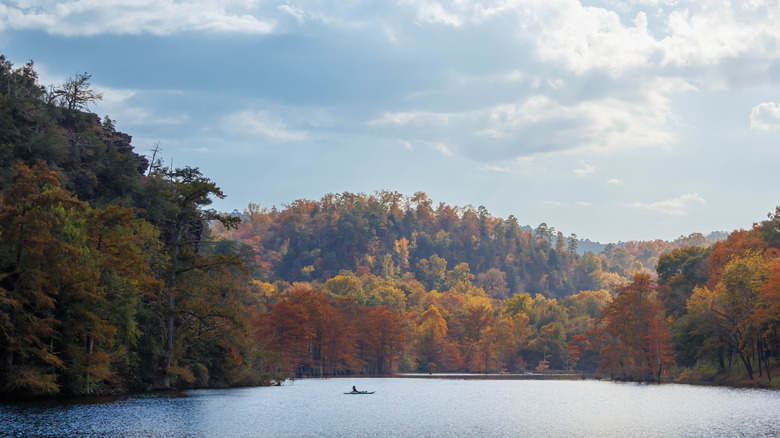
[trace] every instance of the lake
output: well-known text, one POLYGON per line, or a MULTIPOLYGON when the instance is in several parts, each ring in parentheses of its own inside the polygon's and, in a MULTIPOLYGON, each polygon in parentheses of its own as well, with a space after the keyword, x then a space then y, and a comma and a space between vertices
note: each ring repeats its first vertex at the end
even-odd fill
POLYGON ((660 385, 579 380, 495 380, 407 378, 336 378, 298 380, 275 387, 183 391, 116 397, 95 397, 75 400, 0 404, 0 436, 63 437, 335 437, 346 436, 369 437, 676 437, 780 437, 780 391, 723 388, 668 384, 660 385), (344 395, 354 384, 360 390, 377 391, 371 395, 344 395))

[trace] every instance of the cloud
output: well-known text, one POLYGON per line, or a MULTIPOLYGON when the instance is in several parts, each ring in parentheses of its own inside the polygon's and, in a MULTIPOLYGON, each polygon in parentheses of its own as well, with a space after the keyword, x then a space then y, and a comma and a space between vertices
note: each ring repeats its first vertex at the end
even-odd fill
POLYGON ((299 24, 304 22, 306 14, 305 11, 297 7, 287 4, 283 5, 277 6, 277 9, 292 16, 299 24))
POLYGON ((532 48, 534 57, 542 62, 556 64, 580 76, 597 70, 616 78, 646 67, 683 69, 698 66, 712 66, 724 60, 745 56, 777 57, 780 53, 780 5, 776 2, 690 2, 664 1, 602 2, 603 8, 576 0, 491 1, 465 0, 446 2, 431 0, 408 0, 362 7, 331 1, 264 2, 256 0, 8 0, 0 4, 0 29, 39 30, 58 35, 85 36, 104 34, 133 35, 169 35, 185 32, 225 33, 262 35, 290 31, 285 25, 288 21, 304 27, 310 20, 339 31, 353 26, 370 30, 386 40, 409 40, 417 30, 445 25, 467 37, 495 34, 506 40, 532 48))
POLYGON ((762 103, 752 108, 750 119, 750 128, 753 129, 768 131, 773 130, 780 130, 780 105, 773 102, 769 102, 767 103, 762 103))
POLYGON ((386 112, 379 118, 366 122, 370 126, 380 127, 389 126, 406 126, 406 125, 419 127, 440 126, 447 125, 451 117, 461 117, 461 115, 455 114, 437 113, 417 111, 404 112, 394 113, 386 112))
POLYGON ((674 215, 678 216, 687 214, 687 209, 694 205, 705 205, 706 203, 704 199, 697 193, 686 194, 677 198, 651 203, 643 203, 637 202, 630 204, 630 207, 650 210, 669 215, 674 215))
MULTIPOLYGON (((392 138, 404 137, 416 141, 427 142, 446 141, 451 151, 485 163, 544 153, 566 152, 589 153, 610 153, 648 147, 669 147, 678 139, 668 124, 675 119, 670 98, 660 93, 673 93, 690 89, 684 81, 653 79, 639 85, 633 94, 617 97, 603 96, 578 101, 558 100, 547 94, 537 93, 516 101, 469 109, 460 112, 411 110, 394 112, 384 112, 381 116, 366 123, 374 135, 385 135, 392 138)), ((594 169, 584 167, 574 172, 581 176, 589 175, 594 169)))
POLYGON ((662 7, 650 9, 647 2, 622 3, 613 10, 584 5, 578 0, 550 0, 514 3, 521 24, 518 38, 532 42, 542 60, 558 63, 579 76, 592 71, 603 71, 616 78, 631 72, 650 67, 683 69, 698 66, 712 66, 726 60, 744 56, 776 57, 780 52, 780 29, 776 24, 780 16, 780 4, 773 2, 681 2, 666 2, 662 7))
POLYGON ((227 33, 256 34, 263 35, 273 33, 276 28, 275 22, 251 14, 259 12, 251 2, 236 0, 217 1, 213 0, 191 0, 187 1, 165 0, 74 0, 58 2, 42 0, 11 0, 11 5, 0 5, 0 30, 7 28, 18 30, 42 30, 50 34, 69 36, 91 36, 103 34, 130 35, 148 34, 160 36, 186 32, 227 33))
POLYGON ((493 165, 485 165, 479 168, 482 170, 501 173, 505 173, 512 172, 512 169, 508 167, 497 166, 493 165))
POLYGON ((423 1, 419 3, 417 10, 417 21, 419 22, 437 24, 441 24, 454 27, 460 27, 462 23, 462 19, 458 15, 444 9, 444 8, 440 3, 423 1))
POLYGON ((607 181, 607 184, 614 185, 624 186, 626 184, 621 180, 616 178, 612 178, 607 181))
POLYGON ((677 8, 670 11, 666 19, 668 36, 659 42, 664 54, 662 65, 686 66, 695 65, 714 65, 725 59, 746 55, 755 56, 777 56, 780 33, 776 23, 780 16, 780 5, 775 2, 726 2, 718 3, 702 2, 701 4, 691 3, 685 8, 677 8))
POLYGON ((441 153, 442 155, 447 156, 452 156, 453 154, 451 149, 444 143, 440 142, 437 142, 433 144, 434 149, 441 153))
POLYGON ((619 15, 613 11, 592 7, 586 7, 578 2, 570 1, 551 1, 539 21, 528 23, 533 27, 538 28, 539 36, 536 42, 538 52, 542 59, 559 62, 571 71, 581 74, 594 69, 603 70, 616 77, 631 69, 646 66, 657 48, 657 42, 647 31, 647 15, 640 11, 633 20, 633 26, 624 26, 619 15))
POLYGON ((581 160, 580 165, 581 167, 572 171, 579 177, 584 177, 595 173, 596 168, 591 163, 581 160))
MULTIPOLYGON (((571 151, 605 153, 654 146, 667 147, 677 139, 666 125, 673 117, 669 99, 648 88, 634 101, 607 97, 568 104, 557 101, 545 95, 535 95, 519 103, 498 105, 489 109, 490 117, 483 122, 485 127, 474 133, 499 140, 515 141, 517 145, 510 152, 519 156, 534 152, 543 152, 539 150, 523 150, 521 146, 529 143, 544 144, 544 151, 571 151)), ((586 167, 583 172, 588 172, 586 167)))
POLYGON ((243 133, 249 135, 261 136, 270 141, 279 142, 289 142, 302 140, 306 138, 306 133, 301 131, 296 131, 288 129, 283 122, 266 111, 257 111, 248 110, 236 113, 223 118, 223 123, 230 133, 243 133))

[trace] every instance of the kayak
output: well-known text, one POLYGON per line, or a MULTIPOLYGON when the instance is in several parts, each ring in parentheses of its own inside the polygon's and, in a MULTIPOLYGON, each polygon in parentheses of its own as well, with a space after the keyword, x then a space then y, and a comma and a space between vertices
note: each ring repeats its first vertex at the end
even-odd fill
POLYGON ((373 394, 376 392, 374 391, 360 391, 354 392, 356 391, 350 391, 343 394, 359 395, 362 394, 373 394))

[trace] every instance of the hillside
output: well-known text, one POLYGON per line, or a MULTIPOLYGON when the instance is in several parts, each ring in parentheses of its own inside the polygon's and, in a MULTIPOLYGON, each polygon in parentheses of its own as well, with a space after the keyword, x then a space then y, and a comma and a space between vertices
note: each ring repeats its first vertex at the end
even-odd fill
POLYGON ((552 297, 565 297, 580 291, 606 289, 613 283, 625 281, 636 271, 647 270, 653 272, 660 256, 675 249, 690 246, 710 247, 713 243, 698 233, 672 241, 624 242, 606 245, 578 240, 576 235, 566 236, 544 223, 533 229, 518 224, 518 219, 512 216, 506 219, 494 217, 483 207, 458 207, 441 203, 437 205, 421 191, 410 197, 394 192, 380 191, 373 195, 347 193, 326 195, 320 201, 298 200, 281 209, 264 209, 252 204, 245 212, 233 215, 242 219, 238 228, 228 230, 216 224, 214 230, 216 237, 242 243, 254 257, 245 260, 256 278, 268 281, 305 282, 323 282, 343 271, 366 272, 387 277, 411 275, 430 289, 441 290, 444 272, 462 264, 466 266, 478 285, 485 283, 488 272, 499 272, 507 287, 495 297, 504 298, 524 292, 552 297))

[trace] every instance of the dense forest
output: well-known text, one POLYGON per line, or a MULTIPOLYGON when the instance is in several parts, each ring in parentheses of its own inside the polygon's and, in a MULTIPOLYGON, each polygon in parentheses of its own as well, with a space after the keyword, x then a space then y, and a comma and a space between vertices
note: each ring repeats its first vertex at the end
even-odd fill
POLYGON ((494 218, 484 207, 437 205, 421 191, 409 197, 393 192, 327 194, 320 201, 298 200, 280 209, 249 205, 243 213, 223 214, 208 208, 214 199, 226 196, 216 184, 195 168, 167 168, 156 155, 150 159, 134 152, 130 136, 116 131, 113 120, 90 113, 87 106, 102 97, 91 88, 89 74, 78 74, 59 86, 42 87, 32 62, 17 68, 0 54, 0 397, 13 398, 121 392, 173 388, 255 385, 303 376, 421 372, 566 372, 642 381, 744 379, 773 386, 780 353, 780 209, 747 230, 737 231, 714 243, 698 233, 674 240, 609 244, 600 253, 578 251, 577 235, 566 236, 544 223, 531 230, 514 217, 494 218))

